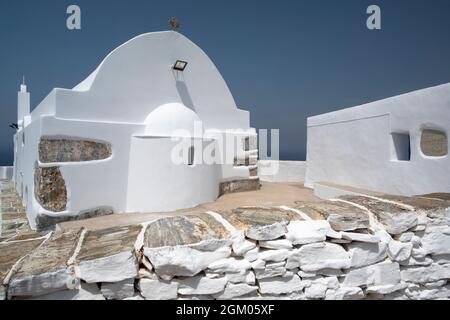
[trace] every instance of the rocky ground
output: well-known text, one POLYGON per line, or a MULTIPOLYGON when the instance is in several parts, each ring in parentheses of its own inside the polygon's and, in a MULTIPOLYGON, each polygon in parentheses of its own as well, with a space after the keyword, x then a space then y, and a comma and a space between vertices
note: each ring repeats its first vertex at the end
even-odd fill
POLYGON ((450 204, 448 194, 437 194, 420 197, 378 196, 345 196, 332 201, 298 201, 287 206, 222 208, 186 215, 173 215, 134 225, 89 229, 82 227, 42 234, 33 233, 29 228, 18 197, 5 181, 1 186, 0 203, 3 220, 0 248, 0 299, 7 299, 300 299, 450 299, 450 204))

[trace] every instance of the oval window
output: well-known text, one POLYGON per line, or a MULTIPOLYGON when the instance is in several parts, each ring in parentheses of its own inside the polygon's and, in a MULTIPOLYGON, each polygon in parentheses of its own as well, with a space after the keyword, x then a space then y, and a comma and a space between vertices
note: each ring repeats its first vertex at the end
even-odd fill
POLYGON ((427 156, 436 157, 440 157, 448 155, 448 141, 446 133, 442 131, 430 129, 424 129, 422 132, 420 144, 422 153, 427 156))

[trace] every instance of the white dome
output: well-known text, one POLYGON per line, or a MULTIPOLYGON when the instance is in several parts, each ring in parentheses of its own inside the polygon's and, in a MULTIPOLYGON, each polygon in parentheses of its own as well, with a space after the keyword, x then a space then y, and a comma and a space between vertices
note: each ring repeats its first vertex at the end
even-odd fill
POLYGON ((184 105, 179 103, 169 103, 160 106, 149 114, 145 121, 146 125, 145 134, 153 136, 194 136, 194 123, 196 122, 200 123, 201 121, 197 114, 192 110, 188 108, 184 105))

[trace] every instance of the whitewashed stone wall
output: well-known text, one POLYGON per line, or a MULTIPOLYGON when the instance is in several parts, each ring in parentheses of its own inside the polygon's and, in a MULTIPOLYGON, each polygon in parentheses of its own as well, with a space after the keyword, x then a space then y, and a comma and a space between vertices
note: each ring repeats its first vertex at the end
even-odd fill
POLYGON ((5 260, 1 256, 8 252, 16 254, 24 250, 24 257, 15 264, 0 268, 13 270, 1 274, 3 283, 0 297, 11 299, 279 299, 321 299, 344 300, 369 299, 450 299, 450 216, 448 195, 429 195, 438 198, 418 197, 411 198, 388 196, 377 198, 362 196, 346 196, 333 201, 311 202, 300 202, 294 207, 261 208, 255 207, 238 208, 229 211, 163 218, 146 224, 92 231, 82 229, 54 234, 47 238, 0 243, 0 262, 5 260))

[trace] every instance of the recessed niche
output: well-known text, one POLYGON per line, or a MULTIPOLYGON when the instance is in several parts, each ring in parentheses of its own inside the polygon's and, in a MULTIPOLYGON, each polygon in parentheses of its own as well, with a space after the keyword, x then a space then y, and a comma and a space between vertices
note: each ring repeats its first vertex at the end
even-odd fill
POLYGON ((410 137, 409 133, 393 133, 391 134, 392 138, 392 152, 392 160, 399 161, 410 161, 411 159, 411 148, 410 137))

